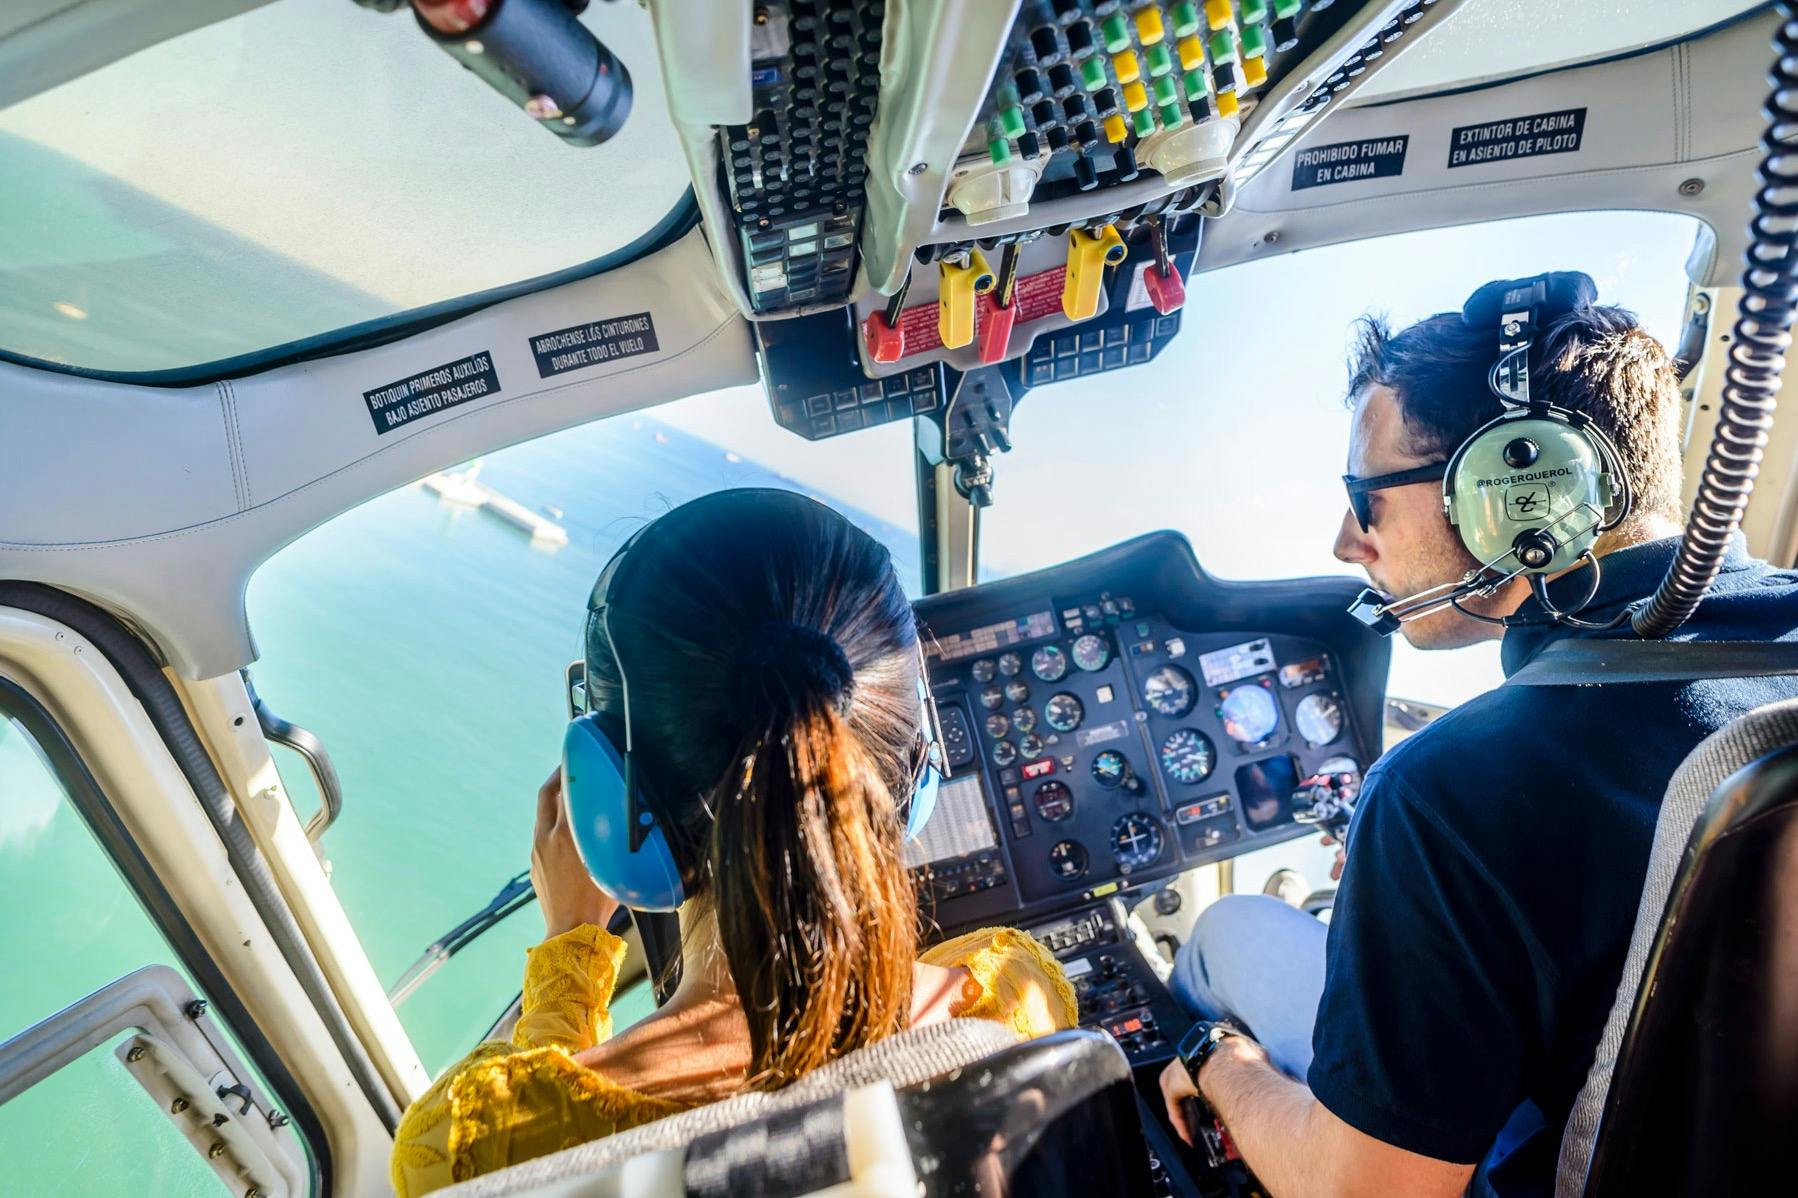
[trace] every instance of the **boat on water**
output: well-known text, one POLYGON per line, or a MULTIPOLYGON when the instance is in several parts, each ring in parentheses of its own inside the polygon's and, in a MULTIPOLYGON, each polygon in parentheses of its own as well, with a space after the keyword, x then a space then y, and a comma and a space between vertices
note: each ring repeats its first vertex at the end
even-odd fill
MULTIPOLYGON (((1728 0, 993 0, 214 0, 46 0, 0 15, 0 904, 0 1134, 10 1194, 388 1194, 401 1118, 455 1058, 520 1017, 529 829, 500 792, 586 713, 584 666, 563 670, 598 571, 646 522, 679 503, 734 486, 788 484, 845 511, 890 550, 918 618, 940 788, 905 857, 933 945, 977 929, 1015 929, 1070 983, 1080 1026, 1020 1045, 891 1038, 798 1085, 463 1180, 444 1194, 1272 1195, 1353 1192, 1348 1172, 1307 1182, 1216 1093, 1164 1094, 1242 1033, 1194 1016, 1176 974, 1200 915, 1241 894, 1279 904, 1322 943, 1343 912, 1330 872, 1374 763, 1504 680, 1494 643, 1420 656, 1403 635, 1514 584, 1555 628, 1589 631, 1603 536, 1630 511, 1618 446, 1557 404, 1544 329, 1592 300, 1556 271, 1584 271, 1678 359, 1679 548, 1602 650, 1516 685, 1600 687, 1617 705, 1609 728, 1544 726, 1467 758, 1465 786, 1497 808, 1532 792, 1506 751, 1549 744, 1621 778, 1616 730, 1655 685, 1790 677, 1785 642, 1689 642, 1678 630, 1728 583, 1733 552, 1798 567, 1798 446, 1784 364, 1794 305, 1789 163, 1798 153, 1797 25, 1787 5, 1728 0), (1463 312, 1507 432, 1424 463, 1342 465, 1342 331, 1362 311, 1463 312), (1453 524, 1476 569, 1399 598, 1370 590, 1326 555, 1411 487, 1453 524)), ((1569 1106, 1533 1132, 1539 1179, 1565 1197, 1784 1191, 1797 1164, 1790 1136, 1798 729, 1763 712, 1732 723, 1669 777, 1647 875, 1567 878, 1569 921, 1599 898, 1637 909, 1633 931, 1582 986, 1597 1013, 1551 1070, 1569 1106)), ((621 1030, 669 999, 682 928, 649 905, 627 916, 613 1022, 621 1030)), ((1392 1182, 1392 1193, 1509 1193, 1502 1135, 1443 1190, 1392 1182)), ((1584 835, 1584 790, 1541 812, 1516 857, 1584 835)), ((1367 978, 1369 1021, 1441 1008, 1367 978)), ((1408 937, 1423 956, 1454 949, 1424 918, 1408 937)), ((1350 1128, 1388 1147, 1424 1125, 1350 1128)), ((1549 951, 1518 932, 1520 970, 1549 951)))

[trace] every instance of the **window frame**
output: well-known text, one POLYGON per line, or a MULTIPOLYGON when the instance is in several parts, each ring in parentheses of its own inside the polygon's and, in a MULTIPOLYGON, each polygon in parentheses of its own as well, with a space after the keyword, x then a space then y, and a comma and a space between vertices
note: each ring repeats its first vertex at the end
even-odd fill
POLYGON ((177 905, 61 725, 32 693, 8 675, 0 671, 0 715, 12 719, 30 736, 70 803, 179 962, 239 1042, 249 1063, 260 1073, 292 1125, 304 1149, 312 1194, 330 1194, 335 1176, 329 1138, 320 1119, 297 1082, 177 905))

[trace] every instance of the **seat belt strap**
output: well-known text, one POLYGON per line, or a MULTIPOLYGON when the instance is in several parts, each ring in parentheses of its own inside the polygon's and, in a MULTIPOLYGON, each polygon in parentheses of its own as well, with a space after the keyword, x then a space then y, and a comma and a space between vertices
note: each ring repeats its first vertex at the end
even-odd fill
POLYGON ((1580 686, 1660 682, 1685 682, 1711 678, 1767 677, 1798 674, 1798 641, 1659 641, 1576 638, 1551 643, 1506 681, 1508 685, 1535 686, 1580 686))

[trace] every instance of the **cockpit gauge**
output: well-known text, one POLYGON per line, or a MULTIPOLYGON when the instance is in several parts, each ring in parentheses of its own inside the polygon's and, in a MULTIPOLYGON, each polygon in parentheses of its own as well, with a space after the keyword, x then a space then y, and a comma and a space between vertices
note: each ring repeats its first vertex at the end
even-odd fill
POLYGON ((1086 849, 1080 842, 1073 840, 1064 840, 1053 846, 1049 852, 1049 862, 1052 870, 1060 878, 1066 881, 1076 880, 1084 876, 1088 867, 1088 854, 1086 849))
POLYGON ((1005 684, 1004 690, 1005 697, 1012 703, 1023 703, 1029 698, 1030 692, 1029 686, 1021 680, 1014 680, 1005 684))
POLYGON ((1049 645, 1038 648, 1033 654, 1031 660, 1031 668, 1036 677, 1045 682, 1056 682, 1066 675, 1068 668, 1068 658, 1059 646, 1049 645))
POLYGON ((1163 830, 1158 820, 1145 812, 1133 812, 1123 816, 1115 822, 1111 830, 1111 848, 1121 873, 1128 874, 1151 865, 1161 857, 1163 849, 1163 830))
POLYGON ((994 712, 985 716, 984 725, 986 733, 994 739, 1002 739, 1010 732, 1011 721, 1002 713, 994 712))
POLYGON ((1205 734, 1194 729, 1184 728, 1171 733, 1163 742, 1160 749, 1160 761, 1167 776, 1175 782, 1188 785, 1202 781, 1210 775, 1216 764, 1215 746, 1205 734))
POLYGON ((1233 740, 1246 745, 1262 744, 1272 737, 1279 724, 1279 706, 1272 693, 1260 686, 1249 684, 1222 691, 1218 714, 1226 732, 1233 740))
POLYGON ((996 711, 1004 704, 1004 692, 998 685, 992 685, 984 688, 979 695, 979 701, 982 707, 990 711, 996 711))
POLYGON ((1143 684, 1143 700, 1152 710, 1164 716, 1179 718, 1191 711, 1197 699, 1197 688, 1191 673, 1178 665, 1163 665, 1149 674, 1143 684))
POLYGON ((1122 753, 1115 750, 1105 750, 1096 755, 1091 764, 1091 772, 1100 785, 1108 789, 1114 789, 1124 784, 1131 774, 1128 761, 1122 753))
POLYGON ((991 756, 994 764, 1002 768, 1006 767, 1014 763, 1018 757, 1018 750, 1016 745, 1008 740, 1000 740, 992 746, 991 756))
POLYGON ((1017 676, 1023 670, 1023 663, 1021 658, 1016 652, 1006 652, 997 659, 997 670, 1000 675, 1009 678, 1017 676))
POLYGON ((1329 758, 1318 765, 1316 772, 1326 774, 1352 774, 1358 779, 1360 775, 1360 765, 1354 758, 1346 755, 1337 755, 1329 758))
POLYGON ((1083 671, 1094 672, 1101 670, 1109 663, 1111 655, 1110 645, 1104 637, 1097 634, 1088 633, 1079 637, 1072 644, 1071 651, 1074 664, 1083 671))
POLYGON ((1058 733, 1071 733, 1079 727, 1084 717, 1084 709, 1080 700, 1074 694, 1062 692, 1051 697, 1044 706, 1044 718, 1049 727, 1058 733))
POLYGON ((1067 785, 1059 781, 1047 781, 1038 786, 1033 795, 1033 802, 1039 816, 1046 821, 1059 822, 1068 818, 1074 810, 1074 795, 1067 785))
POLYGON ((1032 733, 1023 735, 1019 741, 1019 750, 1026 759, 1034 759, 1041 756, 1045 749, 1044 741, 1038 736, 1032 733))
POLYGON ((1337 695, 1319 691, 1302 699, 1294 710, 1294 725, 1311 746, 1322 746, 1335 741, 1343 729, 1343 714, 1337 695))
POLYGON ((1037 724, 1037 715, 1033 708, 1026 706, 1015 709, 1011 716, 1012 725, 1020 733, 1028 733, 1034 731, 1037 724))
POLYGON ((991 659, 981 659, 974 662, 970 668, 970 673, 974 681, 982 684, 992 682, 996 676, 996 665, 991 659))

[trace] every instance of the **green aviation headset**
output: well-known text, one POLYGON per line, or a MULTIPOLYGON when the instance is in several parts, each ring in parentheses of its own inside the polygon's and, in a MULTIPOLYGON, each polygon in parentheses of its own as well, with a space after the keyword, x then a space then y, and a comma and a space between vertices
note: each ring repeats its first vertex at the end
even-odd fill
MULTIPOLYGON (((589 599, 586 644, 591 655, 595 630, 603 631, 620 683, 622 713, 588 710, 571 721, 565 733, 563 751, 564 799, 576 848, 594 882, 609 895, 635 911, 669 912, 681 907, 693 882, 691 864, 680 862, 663 826, 668 810, 634 753, 628 674, 606 620, 622 566, 655 524, 651 523, 629 538, 602 570, 589 599)), ((935 806, 938 789, 947 772, 936 706, 929 690, 920 645, 918 694, 922 711, 912 790, 901 807, 907 841, 920 836, 935 806)), ((790 652, 820 654, 829 659, 825 667, 846 676, 849 668, 840 648, 825 634, 796 625, 782 625, 790 652)), ((775 489, 744 489, 710 496, 695 503, 821 504, 804 496, 775 489)), ((586 677, 596 676, 589 655, 586 677)))
MULTIPOLYGON (((1479 619, 1491 619, 1460 607, 1462 598, 1490 594, 1516 577, 1527 576, 1541 607, 1553 621, 1582 624, 1573 616, 1591 601, 1599 578, 1593 548, 1601 534, 1619 525, 1633 503, 1630 480, 1614 442, 1587 416, 1531 396, 1531 359, 1538 330, 1552 319, 1592 305, 1598 296, 1592 279, 1581 272, 1555 272, 1521 280, 1495 281, 1479 288, 1464 304, 1461 320, 1472 329, 1497 328, 1499 353, 1487 375, 1487 386, 1504 407, 1501 414, 1469 435, 1442 467, 1444 515, 1479 565, 1459 579, 1405 598, 1392 598, 1370 588, 1361 591, 1349 613, 1386 636, 1403 624, 1452 606, 1479 619), (1547 577, 1583 563, 1592 567, 1593 578, 1582 600, 1565 608, 1556 606, 1546 591, 1547 577)), ((1345 479, 1365 528, 1361 496, 1370 480, 1345 479)), ((1433 475, 1434 467, 1415 470, 1417 482, 1433 475)))

